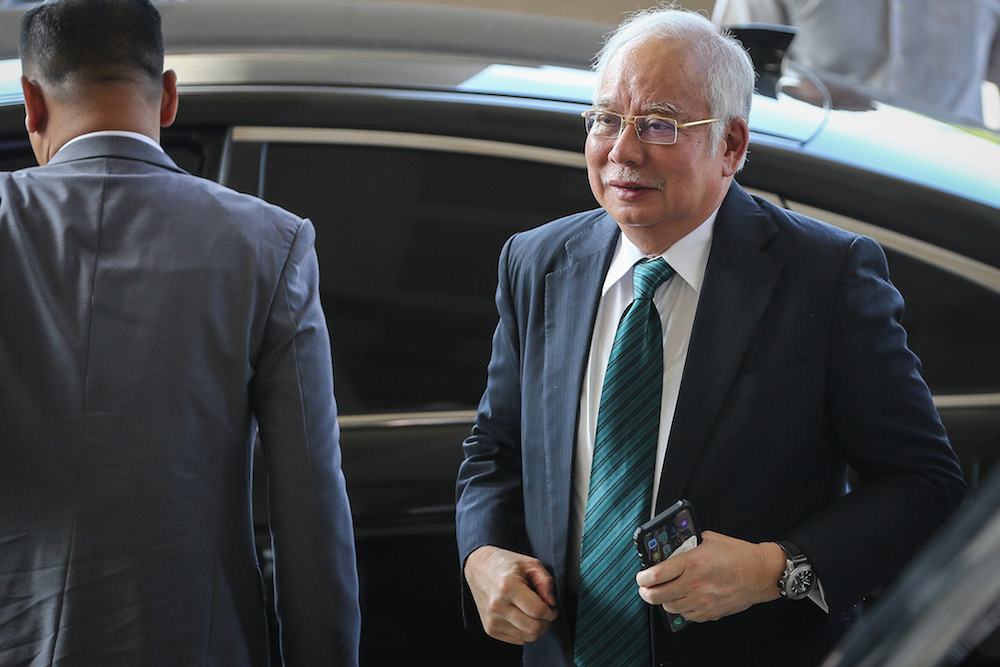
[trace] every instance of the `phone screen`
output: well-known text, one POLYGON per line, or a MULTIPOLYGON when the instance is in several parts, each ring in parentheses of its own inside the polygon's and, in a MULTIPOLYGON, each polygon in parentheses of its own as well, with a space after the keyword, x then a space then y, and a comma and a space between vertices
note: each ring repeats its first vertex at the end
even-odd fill
MULTIPOLYGON (((670 557, 694 548, 700 541, 700 531, 695 520, 692 505, 687 501, 681 500, 637 528, 634 534, 634 542, 644 567, 650 567, 670 557)), ((688 621, 681 616, 665 611, 670 629, 675 632, 686 626, 688 621)))

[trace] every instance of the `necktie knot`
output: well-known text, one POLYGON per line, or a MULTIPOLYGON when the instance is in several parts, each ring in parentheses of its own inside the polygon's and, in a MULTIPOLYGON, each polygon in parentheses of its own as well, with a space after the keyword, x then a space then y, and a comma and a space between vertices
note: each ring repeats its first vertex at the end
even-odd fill
POLYGON ((633 277, 634 299, 650 299, 658 286, 664 282, 673 275, 674 270, 661 258, 639 260, 634 266, 633 277))

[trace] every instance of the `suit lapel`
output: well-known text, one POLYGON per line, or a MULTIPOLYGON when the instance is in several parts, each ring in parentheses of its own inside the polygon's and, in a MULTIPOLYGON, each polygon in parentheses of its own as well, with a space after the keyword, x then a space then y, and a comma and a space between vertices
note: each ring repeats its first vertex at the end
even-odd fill
POLYGON ((581 387, 587 362, 602 283, 612 257, 619 231, 613 219, 605 214, 592 226, 566 243, 567 265, 545 276, 545 340, 542 396, 545 419, 546 492, 551 500, 549 521, 552 528, 554 556, 553 562, 563 569, 556 573, 558 582, 564 582, 572 480, 572 469, 577 429, 581 387))
POLYGON ((735 377, 747 347, 770 298, 783 264, 761 250, 778 231, 748 195, 734 182, 721 208, 715 224, 712 245, 682 378, 658 493, 658 512, 683 495, 689 479, 718 416, 720 408, 735 377))

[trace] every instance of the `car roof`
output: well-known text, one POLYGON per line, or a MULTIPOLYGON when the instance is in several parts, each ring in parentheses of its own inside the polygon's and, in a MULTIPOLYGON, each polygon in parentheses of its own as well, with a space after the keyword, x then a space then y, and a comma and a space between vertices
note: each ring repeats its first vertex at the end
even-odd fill
MULTIPOLYGON (((321 4, 291 1, 276 3, 255 2, 225 3, 156 3, 162 16, 165 46, 170 53, 253 50, 346 48, 457 54, 531 63, 540 62, 586 68, 611 26, 603 23, 495 10, 393 2, 330 2, 321 4)), ((17 58, 18 19, 25 10, 0 10, 0 59, 17 58)))

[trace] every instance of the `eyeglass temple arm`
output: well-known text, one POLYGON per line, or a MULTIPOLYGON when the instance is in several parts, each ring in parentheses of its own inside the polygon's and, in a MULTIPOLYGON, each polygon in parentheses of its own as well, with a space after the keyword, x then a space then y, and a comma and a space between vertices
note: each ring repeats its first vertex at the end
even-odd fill
POLYGON ((707 119, 689 122, 683 123, 678 123, 675 125, 679 128, 694 126, 720 121, 720 118, 710 118, 712 119, 707 119))

